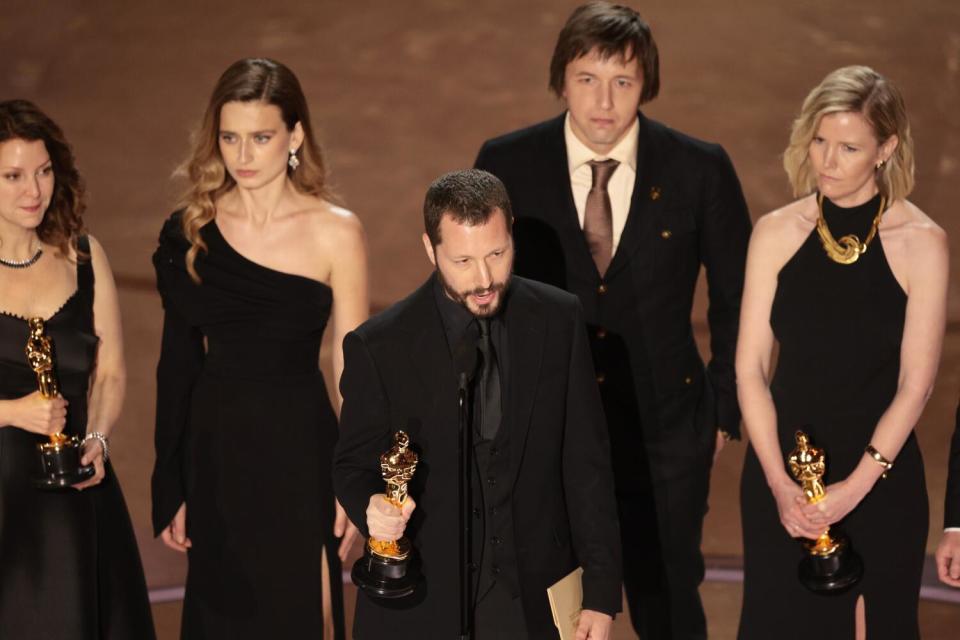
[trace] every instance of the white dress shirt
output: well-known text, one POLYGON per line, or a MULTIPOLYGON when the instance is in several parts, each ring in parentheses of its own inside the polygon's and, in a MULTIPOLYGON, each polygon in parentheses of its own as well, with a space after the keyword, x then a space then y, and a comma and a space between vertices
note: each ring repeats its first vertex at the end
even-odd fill
POLYGON ((635 119, 633 124, 624 137, 607 155, 599 155, 590 149, 576 137, 571 126, 569 113, 566 114, 564 132, 572 192, 580 226, 583 228, 586 200, 592 185, 592 173, 589 161, 613 159, 619 162, 610 179, 607 188, 611 203, 613 240, 612 253, 615 254, 628 216, 636 177, 638 142, 639 120, 635 119))

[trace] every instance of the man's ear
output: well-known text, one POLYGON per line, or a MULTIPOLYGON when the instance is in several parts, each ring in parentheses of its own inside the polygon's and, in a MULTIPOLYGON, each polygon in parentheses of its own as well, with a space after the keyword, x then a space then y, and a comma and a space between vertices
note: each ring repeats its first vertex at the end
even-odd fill
POLYGON ((423 245, 428 258, 432 264, 436 267, 436 258, 434 248, 430 239, 428 235, 425 232, 422 236, 423 245))

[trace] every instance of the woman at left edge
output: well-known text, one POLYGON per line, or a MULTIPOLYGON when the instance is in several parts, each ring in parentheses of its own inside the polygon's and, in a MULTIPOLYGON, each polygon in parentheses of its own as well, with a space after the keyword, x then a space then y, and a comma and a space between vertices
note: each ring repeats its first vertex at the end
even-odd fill
POLYGON ((81 640, 151 639, 155 637, 140 556, 119 483, 109 463, 107 439, 122 409, 125 387, 125 367, 117 293, 103 247, 83 229, 84 191, 71 151, 59 127, 34 105, 23 100, 0 101, 0 633, 5 638, 66 638, 81 640), (37 445, 57 431, 83 439, 82 464, 94 466, 96 475, 64 491, 40 491, 32 485, 39 468, 37 445), (27 318, 41 317, 55 348, 55 365, 61 396, 48 400, 37 391, 37 379, 23 352, 29 335, 27 318))

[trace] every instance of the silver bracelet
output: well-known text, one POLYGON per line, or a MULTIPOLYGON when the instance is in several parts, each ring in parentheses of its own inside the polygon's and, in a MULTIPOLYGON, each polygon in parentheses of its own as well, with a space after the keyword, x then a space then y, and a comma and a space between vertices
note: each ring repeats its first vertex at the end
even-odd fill
POLYGON ((86 434, 83 440, 83 444, 92 439, 96 439, 101 445, 103 453, 103 461, 106 462, 109 458, 109 449, 107 436, 99 432, 91 432, 86 434))

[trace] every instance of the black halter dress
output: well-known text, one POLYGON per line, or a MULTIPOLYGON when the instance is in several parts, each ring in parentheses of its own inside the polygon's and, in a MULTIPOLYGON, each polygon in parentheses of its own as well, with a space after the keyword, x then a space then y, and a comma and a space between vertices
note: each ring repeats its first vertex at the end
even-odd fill
MULTIPOLYGON (((846 478, 859 463, 880 418, 891 403, 897 390, 907 297, 888 265, 880 233, 855 263, 841 266, 827 257, 816 229, 780 271, 770 321, 780 348, 775 376, 771 385, 783 458, 795 447, 794 431, 803 426, 816 446, 826 450, 827 484, 846 478)), ((777 506, 752 447, 748 451, 742 475, 741 490, 745 572, 744 597, 739 636, 741 640, 818 638, 848 640, 854 637, 856 598, 864 596, 868 637, 872 640, 908 640, 918 637, 918 599, 928 526, 928 507, 922 460, 915 435, 911 433, 887 479, 880 479, 860 504, 840 523, 865 563, 862 582, 840 596, 821 596, 806 590, 797 579, 797 566, 802 554, 799 541, 790 538, 779 522, 777 506)), ((844 209, 824 198, 824 217, 835 239, 851 233, 865 239, 880 204, 880 195, 859 206, 844 209)))

